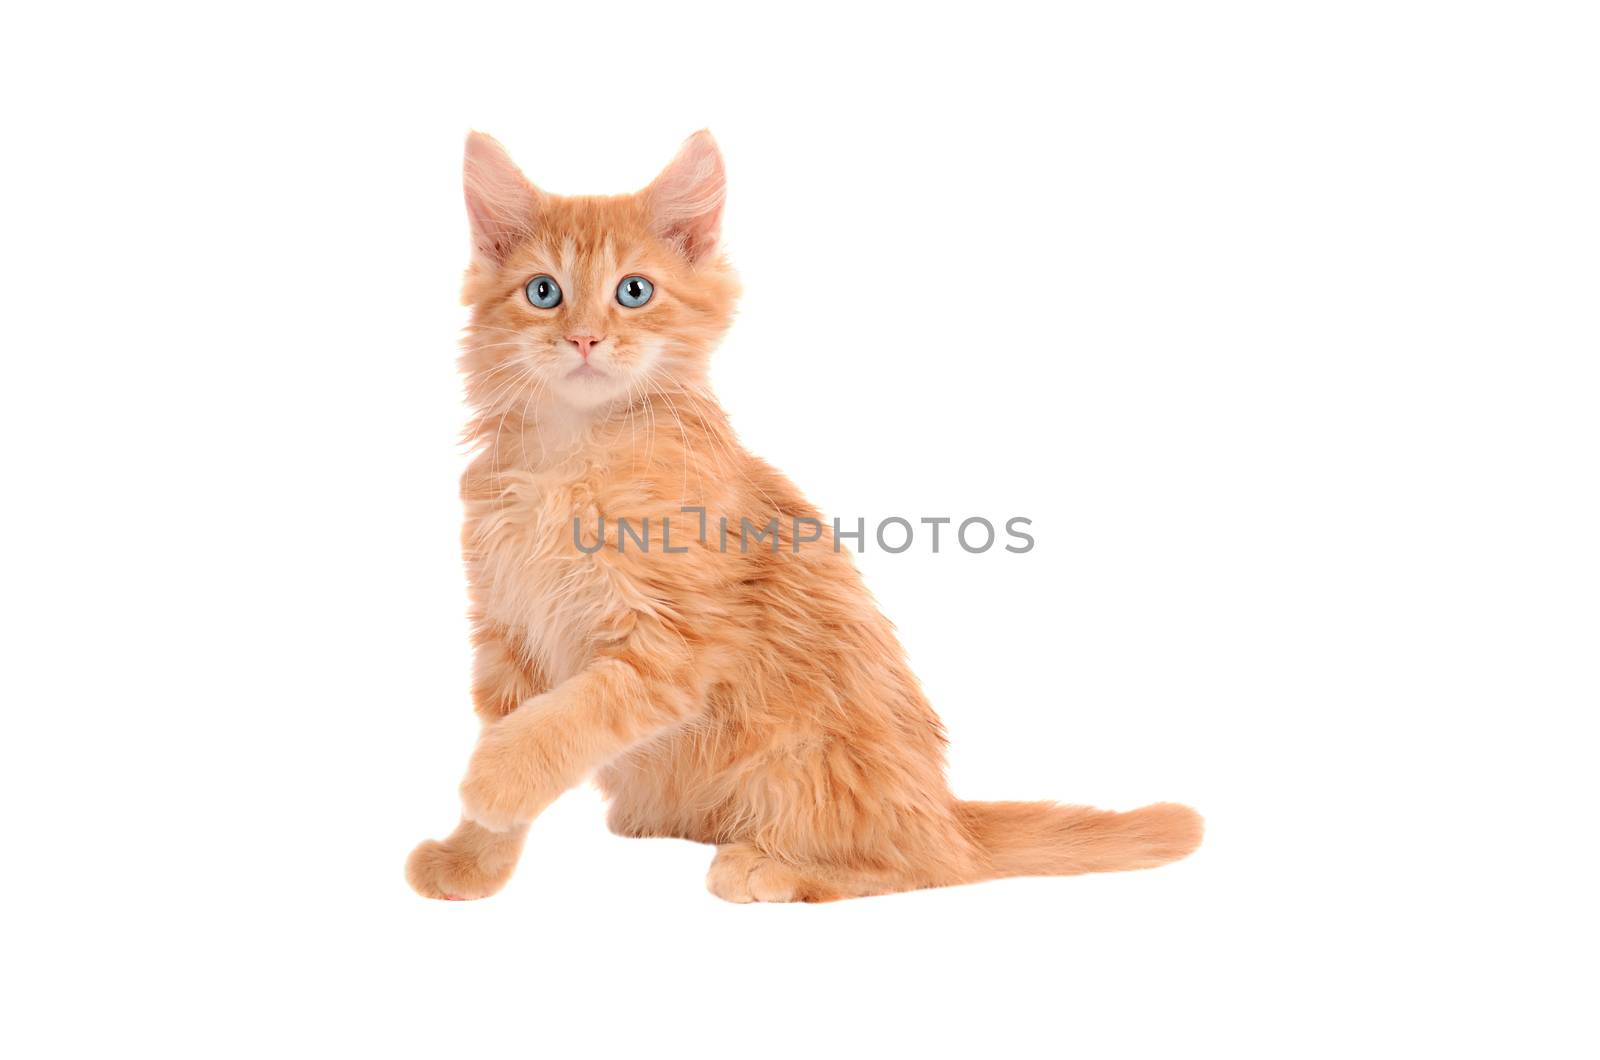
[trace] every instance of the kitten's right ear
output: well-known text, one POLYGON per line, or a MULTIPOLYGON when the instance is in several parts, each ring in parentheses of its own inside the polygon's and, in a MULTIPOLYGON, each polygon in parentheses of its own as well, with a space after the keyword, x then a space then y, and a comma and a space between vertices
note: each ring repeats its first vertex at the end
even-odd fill
POLYGON ((494 267, 502 265, 512 250, 528 233, 531 220, 537 208, 539 192, 524 176, 497 140, 474 130, 467 137, 464 160, 464 189, 473 242, 475 259, 494 267))
POLYGON ((658 235, 681 251, 692 263, 710 255, 718 243, 726 180, 721 154, 709 131, 702 128, 686 140, 677 155, 644 192, 650 207, 653 225, 658 235))

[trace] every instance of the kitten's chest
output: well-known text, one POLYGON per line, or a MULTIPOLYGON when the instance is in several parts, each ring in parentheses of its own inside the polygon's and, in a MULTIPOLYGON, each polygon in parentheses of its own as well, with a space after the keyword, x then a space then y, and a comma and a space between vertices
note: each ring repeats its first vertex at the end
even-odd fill
POLYGON ((582 669, 622 604, 613 576, 598 556, 586 554, 578 546, 575 528, 594 527, 593 483, 581 473, 508 473, 481 499, 468 500, 463 541, 474 601, 486 620, 510 631, 550 678, 558 682, 582 669))

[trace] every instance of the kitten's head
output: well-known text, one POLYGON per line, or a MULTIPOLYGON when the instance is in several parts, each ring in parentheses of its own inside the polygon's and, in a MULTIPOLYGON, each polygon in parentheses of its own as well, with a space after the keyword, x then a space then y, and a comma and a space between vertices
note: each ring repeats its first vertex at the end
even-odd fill
POLYGON ((496 141, 476 131, 468 136, 465 159, 465 192, 473 240, 473 255, 462 298, 473 310, 463 360, 470 402, 488 414, 552 401, 572 409, 591 410, 635 400, 655 389, 703 382, 707 356, 731 320, 738 284, 717 248, 725 182, 721 155, 708 131, 690 136, 674 160, 646 189, 631 195, 607 197, 561 197, 542 192, 529 182, 496 141))

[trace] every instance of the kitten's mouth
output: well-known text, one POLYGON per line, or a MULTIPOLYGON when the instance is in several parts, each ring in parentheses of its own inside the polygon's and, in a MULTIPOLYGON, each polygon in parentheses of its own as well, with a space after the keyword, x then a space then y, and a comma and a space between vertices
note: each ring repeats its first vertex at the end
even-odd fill
POLYGON ((588 379, 597 380, 607 378, 606 373, 587 363, 584 363, 566 375, 566 379, 588 379))

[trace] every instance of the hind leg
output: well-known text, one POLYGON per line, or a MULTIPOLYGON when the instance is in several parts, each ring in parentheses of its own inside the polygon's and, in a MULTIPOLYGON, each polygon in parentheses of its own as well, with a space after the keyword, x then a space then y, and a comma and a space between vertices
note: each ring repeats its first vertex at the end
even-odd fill
POLYGON ((607 825, 613 833, 627 837, 662 837, 711 844, 718 842, 718 830, 703 806, 711 801, 703 792, 710 781, 696 766, 698 754, 691 735, 670 734, 612 760, 596 773, 594 781, 608 800, 607 825))
POLYGON ((719 846, 707 876, 707 888, 718 897, 734 903, 765 902, 820 901, 841 897, 804 874, 769 857, 750 843, 733 843, 719 846))
POLYGON ((851 872, 817 866, 797 866, 770 856, 752 843, 720 844, 707 875, 707 889, 719 898, 736 903, 765 902, 825 902, 915 889, 929 885, 924 882, 894 879, 884 875, 851 872))
POLYGON ((670 838, 704 842, 708 841, 703 834, 703 829, 696 829, 675 817, 664 813, 644 813, 622 803, 613 802, 607 812, 607 825, 610 831, 619 836, 634 838, 670 838))

